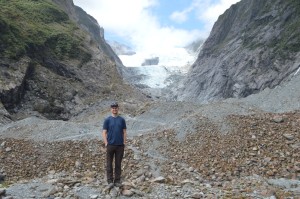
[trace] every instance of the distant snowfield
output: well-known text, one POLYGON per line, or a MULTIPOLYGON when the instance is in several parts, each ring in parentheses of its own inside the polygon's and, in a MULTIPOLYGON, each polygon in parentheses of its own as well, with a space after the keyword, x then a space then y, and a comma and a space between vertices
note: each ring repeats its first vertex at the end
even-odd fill
POLYGON ((140 75, 145 75, 145 78, 144 78, 138 83, 143 84, 144 84, 150 87, 151 88, 162 88, 166 87, 169 83, 166 82, 166 80, 171 74, 171 73, 166 67, 162 66, 157 66, 151 65, 153 66, 145 66, 135 67, 135 71, 140 75))
POLYGON ((175 74, 186 74, 188 70, 191 65, 195 60, 195 56, 189 53, 183 48, 174 48, 167 52, 163 52, 155 54, 145 53, 137 53, 133 55, 119 55, 119 57, 122 61, 123 65, 127 67, 135 67, 135 70, 138 75, 146 75, 139 83, 144 84, 152 88, 163 88, 169 85, 171 83, 165 81, 170 75, 175 74), (156 58, 154 57, 159 57, 159 65, 151 65, 141 66, 145 59, 156 58))

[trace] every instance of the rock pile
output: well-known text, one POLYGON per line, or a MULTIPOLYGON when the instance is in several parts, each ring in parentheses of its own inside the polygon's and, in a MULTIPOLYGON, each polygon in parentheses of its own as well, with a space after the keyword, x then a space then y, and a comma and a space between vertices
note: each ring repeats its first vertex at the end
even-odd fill
POLYGON ((0 165, 2 170, 5 172, 8 181, 15 181, 25 179, 30 179, 44 176, 51 171, 60 172, 60 171, 75 172, 85 171, 89 170, 98 173, 103 173, 104 169, 104 159, 105 157, 103 144, 99 141, 92 140, 86 141, 77 141, 51 142, 35 142, 27 140, 5 139, 1 139, 0 156, 1 161, 0 165))
POLYGON ((169 176, 177 184, 184 179, 192 179, 198 181, 209 181, 221 187, 226 187, 228 182, 249 176, 260 176, 267 179, 272 178, 282 178, 300 181, 300 112, 292 112, 284 114, 272 114, 268 113, 245 116, 232 115, 227 118, 227 122, 231 125, 232 130, 224 134, 212 123, 207 119, 203 117, 199 117, 197 132, 189 133, 184 140, 177 139, 173 130, 166 130, 162 132, 151 135, 142 136, 136 143, 137 147, 144 148, 144 152, 151 153, 159 151, 168 160, 160 167, 165 176, 169 176), (195 174, 200 174, 195 179, 195 174))
POLYGON ((183 139, 177 137, 175 131, 171 129, 156 133, 138 136, 128 141, 123 162, 123 183, 120 188, 116 187, 110 190, 106 189, 105 170, 105 149, 101 140, 75 140, 51 142, 34 142, 29 140, 7 139, 0 139, 0 174, 5 176, 5 184, 12 184, 6 191, 7 197, 13 196, 13 198, 32 197, 41 198, 45 197, 60 198, 109 198, 113 197, 150 198, 294 198, 300 197, 300 150, 300 112, 295 112, 281 114, 261 114, 245 116, 230 115, 226 120, 231 126, 231 130, 226 133, 222 132, 211 122, 205 117, 197 116, 199 120, 196 132, 192 132, 183 139))
POLYGON ((255 174, 267 177, 282 177, 292 179, 300 179, 300 173, 300 113, 290 113, 281 115, 266 114, 247 116, 230 116, 228 119, 234 130, 224 135, 219 132, 213 127, 205 129, 202 127, 195 133, 188 135, 185 141, 180 143, 173 139, 169 139, 167 146, 171 146, 166 152, 169 156, 173 157, 178 161, 183 160, 195 168, 197 168, 202 175, 208 179, 213 180, 232 180, 233 177, 247 176, 255 174), (173 148, 172 146, 178 146, 173 148))

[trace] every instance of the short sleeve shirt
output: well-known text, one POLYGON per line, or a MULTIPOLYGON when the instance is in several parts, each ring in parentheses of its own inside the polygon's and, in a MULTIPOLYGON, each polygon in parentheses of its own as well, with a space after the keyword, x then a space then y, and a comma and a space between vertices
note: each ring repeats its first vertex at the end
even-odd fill
POLYGON ((115 117, 111 116, 110 116, 104 120, 103 129, 107 130, 107 140, 109 145, 124 145, 124 141, 123 130, 126 129, 126 124, 125 119, 120 116, 115 117))

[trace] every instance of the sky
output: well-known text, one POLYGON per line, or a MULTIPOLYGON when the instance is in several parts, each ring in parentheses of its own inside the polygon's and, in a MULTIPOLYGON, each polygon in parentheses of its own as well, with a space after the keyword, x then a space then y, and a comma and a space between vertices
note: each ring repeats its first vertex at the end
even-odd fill
POLYGON ((112 40, 120 42, 131 47, 137 52, 144 52, 148 53, 157 52, 163 52, 173 48, 183 47, 198 39, 203 39, 207 38, 214 23, 221 14, 233 4, 241 0, 73 0, 74 4, 80 7, 97 20, 99 25, 104 28, 104 36, 106 40, 112 40))

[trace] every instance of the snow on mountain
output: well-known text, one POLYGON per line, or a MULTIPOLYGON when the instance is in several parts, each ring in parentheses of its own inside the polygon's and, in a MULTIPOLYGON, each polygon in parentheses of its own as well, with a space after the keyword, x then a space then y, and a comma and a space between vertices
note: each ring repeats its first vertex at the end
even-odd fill
POLYGON ((152 88, 157 89, 164 88, 172 83, 173 83, 174 79, 169 77, 179 75, 181 76, 186 74, 190 67, 196 59, 198 51, 204 40, 199 40, 190 44, 185 47, 180 47, 168 49, 163 49, 159 48, 155 50, 155 53, 143 52, 136 52, 130 47, 126 45, 116 41, 107 41, 107 42, 118 56, 121 60, 124 66, 127 67, 131 74, 129 77, 125 77, 130 83, 144 87, 152 88))
POLYGON ((130 67, 130 69, 135 71, 135 75, 139 75, 144 78, 140 78, 139 82, 133 82, 136 84, 143 84, 148 86, 151 88, 163 88, 167 86, 172 82, 166 81, 171 75, 178 74, 183 75, 181 74, 186 74, 190 66, 195 60, 195 55, 191 54, 184 48, 174 48, 166 52, 152 53, 148 53, 138 52, 133 55, 118 55, 125 67, 130 67), (157 65, 150 65, 142 66, 142 65, 146 59, 150 59, 158 57, 159 61, 157 65))
POLYGON ((149 66, 134 67, 137 74, 143 77, 137 82, 136 83, 142 84, 146 85, 151 88, 164 88, 168 84, 164 81, 169 77, 170 73, 166 67, 160 66, 153 66, 155 65, 149 66))

